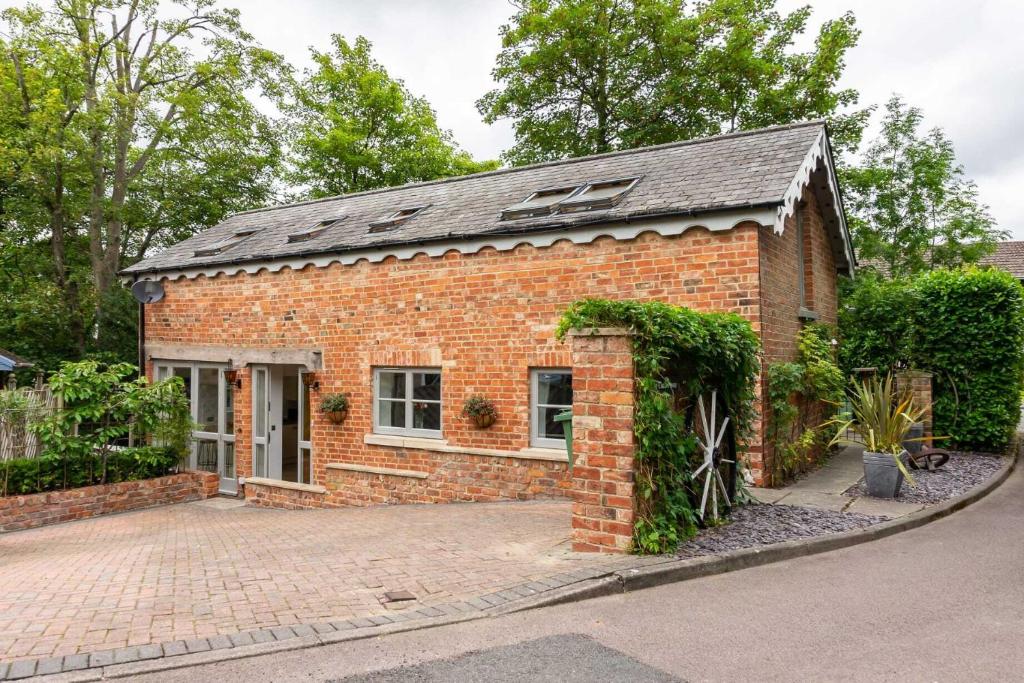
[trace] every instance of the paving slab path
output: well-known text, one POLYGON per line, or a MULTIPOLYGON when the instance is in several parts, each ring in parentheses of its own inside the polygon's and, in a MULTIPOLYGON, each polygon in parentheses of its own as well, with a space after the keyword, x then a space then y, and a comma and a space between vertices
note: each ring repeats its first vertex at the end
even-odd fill
POLYGON ((244 507, 229 499, 212 499, 0 535, 0 662, 83 655, 146 658, 148 650, 112 650, 170 643, 186 650, 230 646, 229 637, 253 629, 271 629, 348 619, 358 620, 435 606, 458 604, 553 576, 584 570, 602 574, 637 559, 570 552, 570 504, 565 501, 289 511, 244 507), (384 593, 407 591, 417 599, 389 602, 384 593))

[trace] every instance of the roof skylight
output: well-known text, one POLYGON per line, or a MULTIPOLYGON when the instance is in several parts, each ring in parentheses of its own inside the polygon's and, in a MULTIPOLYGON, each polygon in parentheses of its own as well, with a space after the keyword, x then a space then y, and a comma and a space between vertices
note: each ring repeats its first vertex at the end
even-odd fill
POLYGON ((622 199, 639 181, 639 177, 626 178, 588 183, 582 190, 558 204, 558 212, 563 213, 612 208, 618 204, 622 199))
POLYGON ((201 257, 217 255, 229 249, 243 241, 248 237, 260 231, 262 228, 252 227, 246 228, 238 228, 230 235, 217 242, 195 249, 193 257, 201 257))
POLYGON ((369 232, 373 233, 386 231, 403 223, 411 219, 426 209, 429 205, 417 206, 402 208, 381 219, 374 221, 369 224, 369 232))
POLYGON ((319 236, 330 227, 344 220, 345 216, 321 221, 311 226, 296 232, 290 233, 287 238, 288 243, 307 241, 319 236))
POLYGON ((578 185, 572 185, 545 189, 534 192, 525 199, 502 210, 501 219, 506 220, 549 215, 553 213, 561 202, 573 196, 582 186, 578 185))

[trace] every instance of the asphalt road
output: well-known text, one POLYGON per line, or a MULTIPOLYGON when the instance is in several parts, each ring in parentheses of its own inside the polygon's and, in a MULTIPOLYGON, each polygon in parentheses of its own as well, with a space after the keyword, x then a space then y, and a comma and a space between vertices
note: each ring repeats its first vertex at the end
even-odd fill
POLYGON ((979 503, 938 522, 882 540, 829 553, 643 591, 472 622, 165 673, 138 680, 155 681, 357 681, 361 683, 395 683, 407 681, 613 681, 714 680, 745 681, 804 680, 995 681, 1024 680, 1024 475, 1019 468, 1001 488, 979 503))

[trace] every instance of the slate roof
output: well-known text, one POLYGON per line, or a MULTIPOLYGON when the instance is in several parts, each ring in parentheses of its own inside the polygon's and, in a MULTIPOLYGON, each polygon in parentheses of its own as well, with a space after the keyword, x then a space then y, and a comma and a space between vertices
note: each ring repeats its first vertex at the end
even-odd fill
POLYGON ((30 361, 13 353, 0 348, 0 371, 6 372, 18 368, 24 368, 33 367, 34 364, 30 361))
POLYGON ((342 252, 486 235, 562 229, 576 225, 617 222, 633 218, 691 214, 728 209, 778 205, 824 125, 820 120, 593 156, 501 170, 250 211, 232 215, 222 223, 123 270, 127 274, 342 252), (521 201, 536 190, 566 184, 622 178, 641 175, 641 181, 612 209, 512 220, 500 220, 500 210, 521 201), (387 232, 368 233, 368 224, 399 209, 424 204, 430 206, 405 223, 387 232), (217 255, 194 257, 195 250, 222 241, 240 228, 259 227, 260 231, 217 255), (347 218, 309 241, 289 243, 286 235, 343 215, 347 218))

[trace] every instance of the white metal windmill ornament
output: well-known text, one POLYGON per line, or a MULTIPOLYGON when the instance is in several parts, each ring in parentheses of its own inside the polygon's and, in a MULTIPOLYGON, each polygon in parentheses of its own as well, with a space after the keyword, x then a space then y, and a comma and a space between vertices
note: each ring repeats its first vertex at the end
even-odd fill
POLYGON ((697 434, 697 441, 704 454, 703 464, 693 473, 694 480, 698 479, 701 473, 705 472, 703 491, 700 507, 700 518, 704 520, 709 494, 711 494, 711 509, 713 519, 718 520, 718 490, 720 489, 726 505, 731 505, 727 489, 718 468, 720 462, 734 462, 719 458, 719 450, 729 422, 729 417, 724 415, 720 427, 717 422, 717 390, 712 390, 711 397, 710 422, 706 411, 703 396, 698 397, 698 406, 704 434, 697 434))

